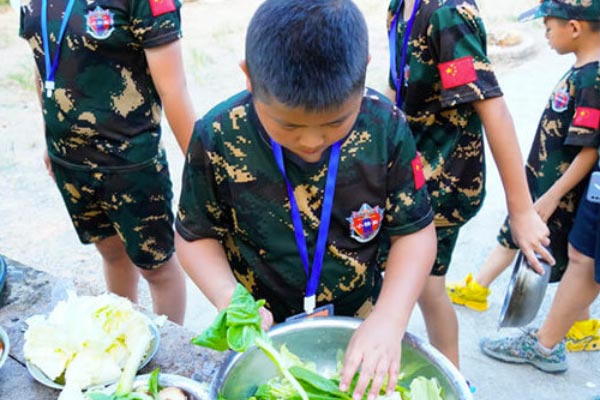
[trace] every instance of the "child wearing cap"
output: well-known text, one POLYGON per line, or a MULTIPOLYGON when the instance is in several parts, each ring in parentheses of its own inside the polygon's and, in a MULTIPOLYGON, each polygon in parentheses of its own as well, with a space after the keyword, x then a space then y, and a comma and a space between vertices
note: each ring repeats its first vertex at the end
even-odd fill
POLYGON ((376 397, 385 380, 388 393, 394 389, 400 367, 401 343, 411 312, 426 280, 436 251, 432 212, 419 157, 404 114, 383 95, 364 88, 368 58, 368 32, 363 16, 351 0, 267 0, 258 8, 249 25, 246 37, 246 59, 243 64, 248 89, 217 105, 196 123, 186 160, 177 222, 177 253, 185 270, 207 297, 219 310, 227 306, 237 282, 241 283, 257 298, 266 299, 266 309, 262 309, 263 326, 333 303, 335 314, 366 318, 354 334, 345 353, 340 388, 347 391, 355 372, 361 368, 353 398, 376 397), (381 275, 384 259, 385 277, 381 275))
MULTIPOLYGON (((596 147, 599 140, 597 131, 587 126, 587 120, 579 114, 598 103, 598 94, 593 88, 597 75, 597 62, 585 55, 579 55, 575 65, 560 79, 544 109, 530 152, 526 168, 527 181, 537 211, 549 227, 551 234, 550 248, 556 261, 549 282, 559 282, 568 263, 568 236, 574 221, 576 210, 597 157, 596 147)), ((511 236, 510 224, 507 218, 497 237, 499 243, 492 251, 475 277, 470 273, 463 281, 447 285, 448 294, 452 302, 479 311, 485 311, 488 307, 489 286, 512 262, 518 249, 511 236)), ((524 14, 522 20, 534 17, 533 11, 561 19, 550 21, 547 35, 551 45, 560 55, 573 52, 577 55, 583 53, 570 46, 566 46, 563 40, 569 36, 568 13, 573 15, 573 19, 591 22, 585 24, 586 32, 577 32, 578 37, 588 35, 588 27, 592 33, 600 15, 593 13, 593 7, 581 6, 581 10, 562 2, 546 2, 539 8, 524 14)), ((567 335, 567 349, 571 351, 582 351, 600 347, 599 322, 595 319, 589 319, 589 311, 584 311, 567 335)))
POLYGON ((477 6, 473 0, 453 1, 392 0, 389 10, 389 31, 391 58, 390 77, 391 98, 405 111, 423 161, 427 184, 433 205, 438 243, 437 257, 427 284, 418 302, 425 320, 430 342, 458 367, 459 363, 457 316, 445 291, 445 278, 457 240, 460 228, 476 214, 483 202, 485 185, 483 126, 502 179, 516 243, 535 267, 542 269, 534 253, 539 254, 552 265, 554 261, 544 247, 549 244, 549 231, 535 210, 527 188, 522 159, 513 123, 486 52, 486 34, 477 6))
POLYGON ((545 372, 564 372, 567 368, 565 337, 570 331, 573 349, 600 350, 600 339, 597 332, 598 322, 576 321, 589 317, 589 307, 600 291, 600 208, 596 202, 600 200, 600 186, 596 187, 598 174, 589 179, 589 172, 597 161, 597 148, 600 143, 600 0, 575 1, 545 0, 537 7, 524 14, 522 19, 543 17, 549 44, 560 54, 575 53, 575 63, 558 85, 542 118, 530 160, 530 185, 537 190, 536 208, 544 218, 570 224, 572 210, 579 199, 577 186, 580 181, 587 186, 586 196, 581 198, 573 226, 568 237, 568 264, 547 317, 539 330, 530 327, 520 336, 482 339, 481 348, 485 354, 502 361, 518 363, 528 363, 545 372), (555 184, 543 179, 543 173, 555 179, 555 184), (559 220, 560 213, 570 219, 559 220), (542 149, 536 153, 536 142, 542 149), (582 332, 589 324, 589 332, 582 332))

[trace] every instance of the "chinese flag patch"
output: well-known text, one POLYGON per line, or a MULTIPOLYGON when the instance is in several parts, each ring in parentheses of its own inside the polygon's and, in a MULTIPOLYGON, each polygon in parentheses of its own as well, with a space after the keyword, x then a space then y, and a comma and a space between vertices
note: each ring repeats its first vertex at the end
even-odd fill
POLYGON ((474 65, 473 59, 471 55, 448 62, 439 64, 438 67, 440 73, 443 89, 449 89, 477 81, 477 76, 474 65))
POLYGON ((413 173, 413 177, 415 185, 416 190, 419 190, 425 183, 425 179, 422 162, 421 163, 420 153, 417 153, 416 157, 411 161, 411 165, 413 173))
POLYGON ((153 16, 156 17, 176 10, 176 6, 174 0, 148 0, 151 10, 153 16))
POLYGON ((573 121, 573 125, 579 127, 583 127, 592 129, 597 130, 600 126, 600 109, 585 107, 577 107, 575 113, 573 121))

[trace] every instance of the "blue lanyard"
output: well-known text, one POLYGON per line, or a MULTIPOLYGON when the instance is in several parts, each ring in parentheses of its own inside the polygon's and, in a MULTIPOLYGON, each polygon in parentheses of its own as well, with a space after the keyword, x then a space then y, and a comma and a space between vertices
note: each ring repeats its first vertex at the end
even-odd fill
POLYGON ((46 96, 50 98, 55 87, 54 78, 58 65, 62 40, 74 5, 75 0, 69 0, 66 6, 59 33, 57 40, 56 52, 52 64, 50 61, 49 38, 48 31, 48 18, 47 16, 48 0, 42 0, 41 19, 42 36, 46 73, 44 87, 46 90, 46 96))
POLYGON ((307 277, 308 277, 304 302, 304 311, 309 314, 312 313, 316 305, 316 293, 318 286, 322 268, 329 228, 339 161, 340 155, 341 141, 336 142, 332 146, 328 167, 323 204, 315 251, 312 268, 309 269, 309 264, 308 251, 303 226, 299 209, 294 193, 294 189, 286 175, 283 152, 281 145, 271 139, 272 150, 279 169, 285 179, 291 210, 291 215, 293 223, 296 243, 298 248, 307 277))
POLYGON ((403 39, 403 44, 402 48, 400 70, 397 69, 396 52, 397 29, 398 21, 400 17, 402 7, 402 1, 401 1, 393 18, 391 24, 389 34, 390 62, 390 67, 392 78, 396 88, 396 105, 402 109, 403 103, 403 99, 401 94, 401 90, 404 82, 404 70, 406 65, 408 44, 416 15, 420 5, 420 0, 416 0, 414 6, 410 19, 408 20, 403 39), (398 71, 400 72, 400 76, 398 76, 398 71))

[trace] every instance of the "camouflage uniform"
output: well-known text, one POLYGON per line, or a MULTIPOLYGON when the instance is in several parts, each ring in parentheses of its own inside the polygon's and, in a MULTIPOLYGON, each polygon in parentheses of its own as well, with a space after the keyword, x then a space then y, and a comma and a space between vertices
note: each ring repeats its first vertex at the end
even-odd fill
MULTIPOLYGON (((50 98, 42 90, 42 101, 47 147, 58 185, 82 242, 89 243, 118 233, 125 242, 129 255, 136 264, 150 269, 166 261, 173 254, 173 215, 171 209, 172 192, 166 160, 160 148, 161 101, 152 80, 143 49, 164 45, 180 38, 180 3, 168 0, 153 3, 149 0, 101 0, 96 2, 76 1, 63 38, 58 66, 55 77, 56 88, 50 98)), ((22 0, 19 35, 30 43, 42 82, 46 74, 40 17, 41 0, 22 0)), ((57 47, 57 39, 66 1, 48 0, 48 26, 50 55, 53 60, 57 47)))
MULTIPOLYGON (((303 298, 307 281, 295 240, 286 185, 273 156, 269 139, 255 113, 251 93, 242 92, 217 106, 196 124, 185 165, 176 229, 188 241, 212 237, 221 241, 236 278, 257 298, 264 298, 277 321, 303 311, 303 298)), ((381 284, 381 260, 385 259, 386 237, 414 233, 431 223, 433 215, 425 186, 417 191, 412 164, 416 158, 416 150, 404 115, 380 94, 370 91, 364 97, 358 119, 342 145, 329 233, 317 297, 317 304, 334 303, 336 314, 347 315, 359 314, 377 298, 381 284), (365 204, 383 213, 379 232, 363 243, 351 237, 349 218, 365 204)), ((309 256, 312 261, 319 225, 329 152, 317 163, 308 163, 284 149, 287 176, 293 186, 304 226, 309 256)))
MULTIPOLYGON (((438 254, 432 275, 445 275, 448 267, 460 227, 477 213, 484 199, 485 175, 483 138, 481 121, 471 103, 489 98, 503 96, 486 53, 486 33, 476 5, 473 0, 422 0, 413 25, 408 44, 406 67, 404 71, 397 71, 398 76, 405 77, 401 90, 403 105, 419 151, 422 156, 435 216, 435 223, 438 235, 438 254)), ((407 25, 400 15, 397 26, 396 45, 396 68, 400 69, 403 40, 407 25)), ((389 9, 390 21, 399 9, 400 0, 392 0, 389 9)), ((395 84, 390 77, 390 86, 395 90, 395 84)))
MULTIPOLYGON (((565 172, 582 147, 597 147, 600 143, 600 131, 587 127, 578 126, 574 124, 576 109, 583 107, 600 108, 600 93, 594 86, 599 78, 599 62, 592 62, 581 67, 570 69, 556 86, 543 112, 530 152, 526 168, 526 174, 529 188, 534 201, 538 200, 565 172)), ((573 224, 576 210, 589 178, 585 178, 562 198, 556 210, 547 223, 551 233, 551 248, 557 264, 553 267, 551 278, 553 282, 560 280, 568 262, 568 235, 573 224)), ((505 247, 516 249, 507 220, 501 229, 497 239, 505 247)))

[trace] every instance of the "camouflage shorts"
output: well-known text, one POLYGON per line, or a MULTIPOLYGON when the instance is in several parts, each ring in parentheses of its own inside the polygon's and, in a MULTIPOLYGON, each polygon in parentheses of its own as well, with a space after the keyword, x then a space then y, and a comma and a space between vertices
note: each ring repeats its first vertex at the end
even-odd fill
POLYGON ((436 227, 437 243, 437 255, 430 275, 437 276, 445 276, 448 270, 459 233, 460 227, 458 226, 452 226, 450 227, 436 227))
MULTIPOLYGON (((551 217, 548 221, 547 225, 550 231, 550 238, 551 242, 550 247, 552 254, 556 261, 556 263, 552 268, 549 282, 554 283, 560 281, 568 265, 568 235, 572 225, 570 221, 566 221, 551 217)), ((500 230, 497 237, 499 244, 510 249, 518 249, 518 246, 513 242, 508 217, 500 230)))
POLYGON ((92 169, 59 161, 53 160, 52 167, 56 182, 71 218, 73 224, 82 243, 93 243, 118 234, 123 241, 128 255, 137 266, 146 269, 154 269, 169 259, 174 253, 173 213, 171 206, 173 196, 167 160, 163 152, 160 157, 155 158, 146 163, 123 169, 92 169))

